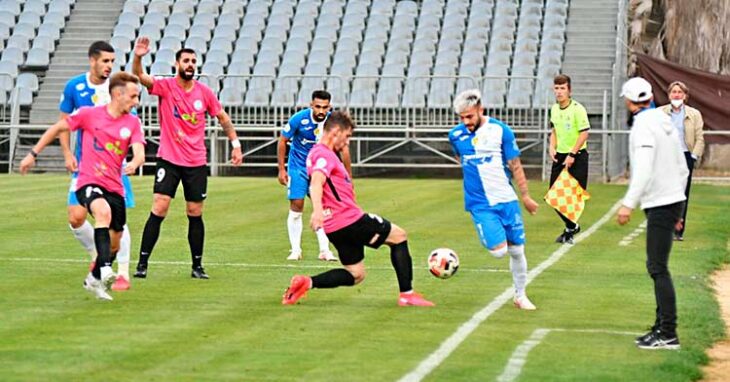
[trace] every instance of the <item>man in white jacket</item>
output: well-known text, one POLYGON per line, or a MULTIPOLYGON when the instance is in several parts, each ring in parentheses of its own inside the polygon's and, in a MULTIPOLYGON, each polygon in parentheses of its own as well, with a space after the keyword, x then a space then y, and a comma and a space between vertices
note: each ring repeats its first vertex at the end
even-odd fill
POLYGON ((646 245, 647 261, 647 270, 654 282, 654 289, 657 306, 655 322, 650 332, 635 339, 637 346, 643 349, 679 349, 680 344, 676 331, 676 298, 671 276, 668 269, 668 261, 673 241, 673 235, 676 223, 681 219, 685 197, 684 193, 688 172, 677 131, 673 127, 670 118, 660 110, 650 106, 653 97, 651 85, 643 78, 638 77, 628 80, 623 86, 621 95, 625 100, 627 108, 632 114, 631 131, 629 141, 631 176, 629 187, 617 216, 618 223, 622 225, 628 223, 632 212, 639 204, 648 220, 646 245))

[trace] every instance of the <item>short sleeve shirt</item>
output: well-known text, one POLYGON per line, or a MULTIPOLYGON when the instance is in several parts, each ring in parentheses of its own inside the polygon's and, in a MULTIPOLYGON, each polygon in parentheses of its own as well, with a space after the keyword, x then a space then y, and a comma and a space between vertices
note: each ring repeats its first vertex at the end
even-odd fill
POLYGON ((121 196, 125 196, 125 191, 121 178, 122 164, 131 145, 135 143, 145 143, 140 120, 132 114, 126 114, 114 119, 108 112, 105 105, 93 107, 84 107, 66 119, 72 131, 84 131, 83 138, 81 144, 81 150, 84 160, 79 163, 78 188, 91 184, 95 184, 121 196))
MULTIPOLYGON (((556 150, 559 153, 569 153, 575 145, 581 132, 590 129, 590 125, 585 108, 578 102, 571 99, 570 104, 564 109, 557 103, 553 105, 550 111, 550 121, 553 128, 555 128, 557 145, 556 150)), ((585 142, 580 149, 584 149, 588 146, 585 142)))
POLYGON ((320 172, 325 175, 327 179, 323 187, 322 203, 324 212, 324 230, 327 234, 348 226, 358 220, 364 213, 356 203, 352 181, 342 162, 330 148, 322 144, 316 144, 309 153, 306 162, 307 173, 310 177, 316 172, 320 172))
POLYGON ((205 143, 206 112, 212 116, 218 115, 222 108, 220 103, 210 88, 195 80, 192 90, 186 91, 178 84, 176 78, 155 78, 149 94, 159 96, 159 111, 161 131, 158 157, 177 165, 187 167, 196 167, 205 165, 207 161, 207 154, 205 143))

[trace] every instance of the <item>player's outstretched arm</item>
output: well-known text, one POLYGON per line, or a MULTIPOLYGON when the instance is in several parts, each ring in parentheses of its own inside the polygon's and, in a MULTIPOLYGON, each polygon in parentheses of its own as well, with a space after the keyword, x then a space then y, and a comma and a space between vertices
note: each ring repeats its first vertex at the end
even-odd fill
POLYGON ((143 143, 133 143, 132 145, 133 157, 132 161, 128 162, 124 169, 125 175, 133 175, 139 167, 143 165, 145 161, 145 151, 143 143))
POLYGON ((310 196, 313 207, 313 211, 310 220, 310 227, 315 231, 323 227, 324 216, 323 213, 322 197, 323 193, 323 187, 326 180, 326 175, 320 171, 316 171, 311 174, 310 189, 310 196))
POLYGON ((514 177, 517 187, 520 192, 523 204, 529 213, 535 215, 538 209, 538 204, 530 197, 526 178, 519 156, 513 159, 508 161, 508 165, 514 177))
MULTIPOLYGON (((66 169, 71 172, 76 172, 78 169, 78 164, 75 157, 71 151, 70 146, 70 133, 67 131, 60 132, 58 137, 62 150, 64 158, 65 164, 66 169)), ((64 120, 68 117, 68 113, 61 112, 58 120, 64 120)))
POLYGON ((149 38, 145 37, 140 37, 137 41, 134 48, 134 55, 132 68, 133 74, 137 76, 142 84, 148 89, 153 86, 154 79, 150 75, 146 74, 142 65, 142 57, 149 53, 150 49, 149 46, 150 42, 149 38))
POLYGON ((235 129, 229 116, 225 111, 221 109, 217 116, 218 121, 229 140, 233 148, 231 154, 231 159, 232 163, 236 166, 241 165, 243 158, 240 141, 237 136, 235 129))
POLYGON ((281 135, 277 144, 277 156, 278 176, 278 180, 281 185, 287 186, 289 180, 287 172, 285 167, 286 153, 286 147, 289 139, 282 135, 281 135))
POLYGON ((69 127, 68 123, 65 119, 59 121, 50 127, 42 136, 36 144, 21 162, 20 169, 21 174, 26 174, 29 169, 35 165, 35 159, 43 150, 47 145, 53 142, 60 132, 69 132, 69 127))

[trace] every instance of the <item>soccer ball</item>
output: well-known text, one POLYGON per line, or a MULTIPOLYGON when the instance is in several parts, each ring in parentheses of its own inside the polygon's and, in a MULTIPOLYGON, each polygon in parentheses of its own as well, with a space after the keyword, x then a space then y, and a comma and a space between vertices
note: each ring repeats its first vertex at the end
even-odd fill
POLYGON ((459 267, 459 259, 457 255, 453 250, 446 248, 438 248, 431 252, 428 258, 428 264, 429 270, 435 277, 443 279, 449 278, 455 274, 459 267))

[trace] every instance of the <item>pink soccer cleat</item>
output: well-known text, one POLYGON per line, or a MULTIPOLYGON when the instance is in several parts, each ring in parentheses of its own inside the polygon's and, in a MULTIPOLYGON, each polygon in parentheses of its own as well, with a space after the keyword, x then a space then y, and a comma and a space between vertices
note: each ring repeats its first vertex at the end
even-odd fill
POLYGON ((123 276, 119 275, 116 279, 111 288, 114 291, 124 291, 129 290, 131 286, 128 280, 123 276))
POLYGON ((419 294, 415 292, 410 293, 400 293, 398 303, 399 306, 435 306, 435 304, 425 299, 419 294))
POLYGON ((307 276, 295 275, 291 280, 290 286, 286 291, 283 296, 282 303, 284 305, 290 305, 294 304, 301 298, 305 296, 307 292, 311 287, 311 278, 307 276))

